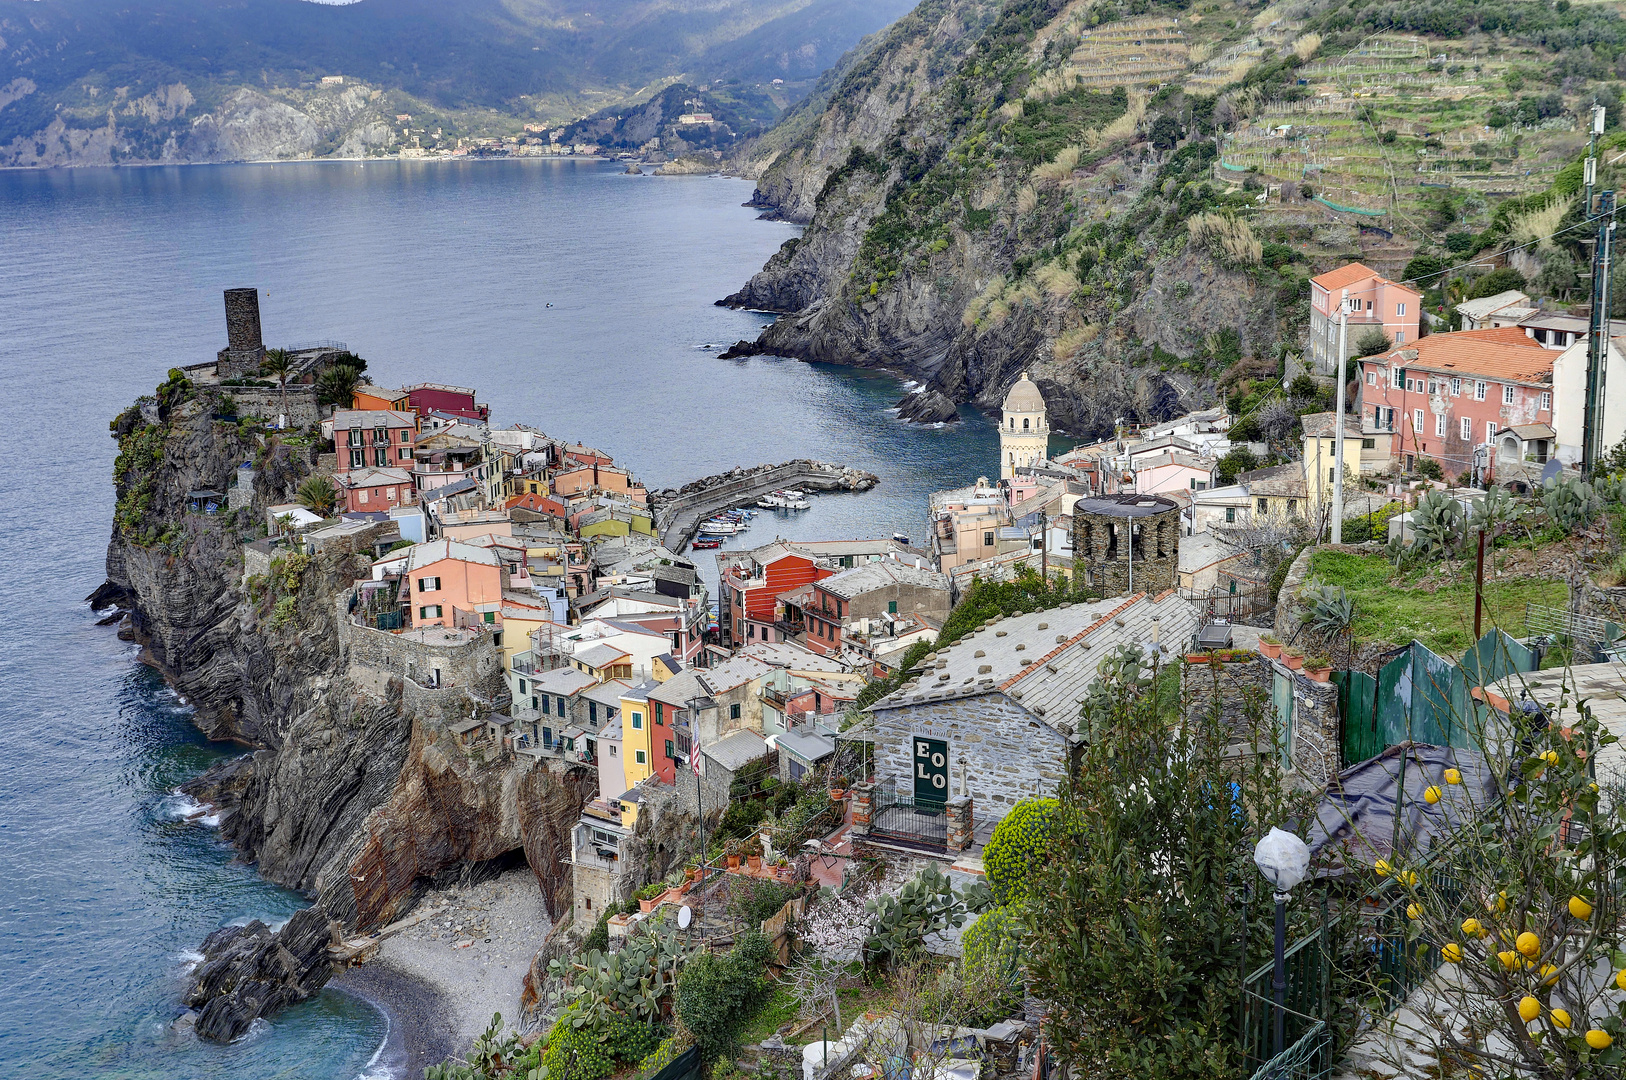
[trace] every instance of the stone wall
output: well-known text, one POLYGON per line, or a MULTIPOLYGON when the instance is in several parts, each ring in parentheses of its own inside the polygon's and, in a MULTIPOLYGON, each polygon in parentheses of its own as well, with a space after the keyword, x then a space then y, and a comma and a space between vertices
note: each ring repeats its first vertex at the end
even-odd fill
POLYGON ((1000 820, 1018 801, 1031 796, 1051 797, 1065 778, 1069 754, 1066 736, 1039 720, 1003 693, 995 692, 970 697, 874 710, 875 777, 879 782, 894 778, 899 794, 912 794, 914 763, 912 739, 917 736, 947 741, 950 759, 949 796, 959 796, 963 775, 981 821, 1000 820))
POLYGON ((1072 527, 1073 561, 1076 573, 1083 575, 1082 580, 1108 597, 1143 592, 1154 595, 1172 589, 1177 583, 1180 512, 1178 505, 1155 515, 1132 517, 1084 511, 1082 501, 1074 510, 1072 527), (1139 526, 1141 535, 1131 540, 1132 526, 1139 526), (1130 551, 1134 552, 1133 573, 1130 567, 1130 551))
POLYGON ((1319 789, 1337 775, 1341 764, 1341 732, 1335 685, 1318 682, 1277 662, 1256 655, 1250 659, 1219 664, 1218 672, 1206 664, 1184 666, 1182 685, 1185 714, 1195 724, 1212 706, 1216 692, 1219 698, 1222 722, 1230 735, 1228 753, 1238 757, 1251 753, 1275 756, 1276 728, 1271 697, 1276 679, 1285 679, 1290 685, 1293 701, 1289 754, 1292 770, 1306 788, 1319 789))
POLYGON ((298 429, 316 426, 322 420, 315 385, 290 385, 286 391, 286 397, 276 388, 229 386, 220 388, 236 402, 238 416, 253 416, 272 420, 286 410, 289 428, 298 429))
POLYGON ((257 371, 266 352, 263 343, 257 290, 253 288, 225 289, 224 300, 229 345, 219 353, 217 360, 217 373, 223 377, 249 374, 257 371))
POLYGON ((1336 687, 1330 683, 1320 683, 1299 672, 1290 672, 1278 663, 1277 669, 1291 681, 1294 706, 1290 755, 1294 770, 1308 787, 1319 790, 1337 776, 1341 763, 1341 740, 1336 687))
POLYGON ((337 615, 342 659, 348 663, 364 664, 404 677, 409 694, 419 684, 430 681, 433 671, 440 670, 440 687, 465 689, 475 697, 489 702, 505 696, 506 682, 498 651, 486 633, 460 631, 430 631, 428 642, 359 625, 349 619, 348 592, 339 598, 337 615))

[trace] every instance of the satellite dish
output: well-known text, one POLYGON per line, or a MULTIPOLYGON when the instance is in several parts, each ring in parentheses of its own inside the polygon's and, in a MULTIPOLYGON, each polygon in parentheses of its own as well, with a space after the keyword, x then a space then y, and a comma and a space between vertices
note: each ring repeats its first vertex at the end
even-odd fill
POLYGON ((680 929, 686 929, 691 925, 693 914, 691 907, 684 905, 679 910, 677 920, 677 924, 680 929))
POLYGON ((1562 471, 1562 463, 1557 457, 1553 457, 1548 460, 1541 474, 1541 484, 1544 486, 1550 481, 1556 480, 1560 475, 1562 471))

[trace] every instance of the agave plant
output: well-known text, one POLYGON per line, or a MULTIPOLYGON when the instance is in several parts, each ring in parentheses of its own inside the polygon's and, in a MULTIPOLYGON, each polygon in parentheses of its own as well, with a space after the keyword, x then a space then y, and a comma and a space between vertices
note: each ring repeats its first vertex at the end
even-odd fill
POLYGON ((1306 589, 1304 595, 1308 605, 1306 621, 1311 629, 1329 643, 1347 639, 1352 635, 1356 612, 1356 607, 1343 586, 1313 585, 1306 589))

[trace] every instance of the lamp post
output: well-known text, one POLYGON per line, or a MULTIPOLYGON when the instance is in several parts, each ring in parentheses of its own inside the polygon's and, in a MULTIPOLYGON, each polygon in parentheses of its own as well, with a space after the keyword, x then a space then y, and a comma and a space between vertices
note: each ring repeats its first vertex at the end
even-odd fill
POLYGON ((1284 1031, 1286 979, 1285 960, 1286 906, 1291 890, 1307 876, 1310 858, 1308 846, 1295 834, 1274 827, 1256 845, 1254 860, 1261 873, 1274 886, 1275 916, 1273 993, 1275 1006, 1273 1022, 1273 1058, 1284 1051, 1284 1031))

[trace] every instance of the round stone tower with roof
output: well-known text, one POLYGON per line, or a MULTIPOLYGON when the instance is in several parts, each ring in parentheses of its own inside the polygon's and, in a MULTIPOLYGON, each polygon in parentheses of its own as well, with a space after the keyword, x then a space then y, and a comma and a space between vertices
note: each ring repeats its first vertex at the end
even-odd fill
POLYGON ((1003 402, 1000 429, 1001 479, 1012 479, 1016 468, 1032 466, 1047 458, 1048 430, 1045 402, 1039 390, 1024 371, 1008 392, 1003 402))

